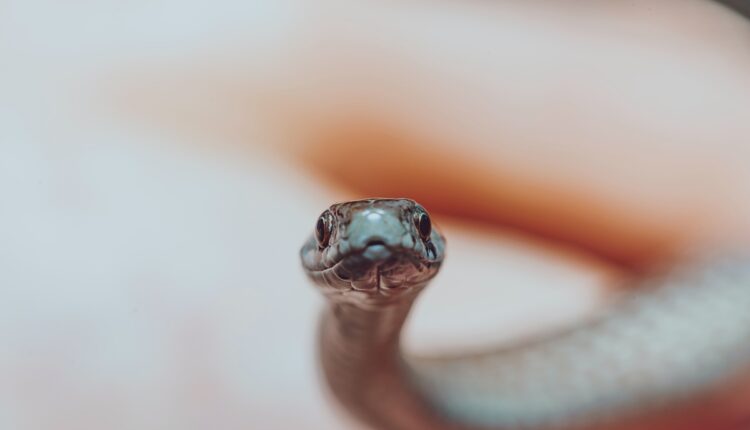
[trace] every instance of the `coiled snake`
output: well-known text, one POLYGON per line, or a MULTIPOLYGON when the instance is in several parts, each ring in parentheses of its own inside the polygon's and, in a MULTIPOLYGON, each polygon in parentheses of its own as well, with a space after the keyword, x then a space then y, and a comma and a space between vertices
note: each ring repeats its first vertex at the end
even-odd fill
POLYGON ((727 255, 711 259, 680 262, 667 272, 639 279, 640 288, 598 318, 564 333, 521 346, 462 356, 427 358, 407 357, 400 353, 399 338, 405 320, 420 291, 436 275, 444 257, 445 239, 432 225, 428 211, 411 199, 373 199, 334 204, 319 217, 314 232, 300 251, 304 270, 329 300, 321 325, 320 354, 325 375, 332 392, 351 412, 374 427, 386 429, 543 429, 547 428, 636 429, 691 429, 712 430, 742 423, 750 417, 750 394, 746 378, 750 365, 750 258, 727 255))

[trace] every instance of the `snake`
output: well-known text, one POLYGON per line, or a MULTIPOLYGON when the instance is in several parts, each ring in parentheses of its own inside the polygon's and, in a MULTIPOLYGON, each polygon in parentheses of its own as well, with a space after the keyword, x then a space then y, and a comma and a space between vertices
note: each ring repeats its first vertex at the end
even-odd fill
POLYGON ((750 425, 750 255, 737 250, 685 256, 658 270, 638 275, 628 281, 633 287, 602 312, 558 332, 514 344, 491 347, 485 350, 436 356, 411 356, 402 350, 400 336, 414 303, 438 272, 445 258, 446 240, 423 205, 407 198, 374 198, 333 204, 318 217, 313 231, 300 250, 303 269, 327 300, 319 328, 319 361, 330 392, 354 416, 372 428, 393 430, 544 429, 598 429, 636 430, 689 429, 712 430, 750 425))
MULTIPOLYGON (((660 269, 631 278, 628 291, 604 312, 565 330, 516 344, 489 348, 484 351, 429 357, 408 356, 401 349, 401 332, 420 293, 437 274, 444 259, 446 241, 423 206, 413 200, 377 198, 333 204, 318 217, 313 231, 300 251, 303 270, 328 300, 319 328, 319 360, 330 391, 348 411, 372 428, 391 430, 678 430, 750 429, 750 252, 730 250, 689 254, 660 269)), ((716 0, 746 18, 750 17, 750 0, 716 0)))

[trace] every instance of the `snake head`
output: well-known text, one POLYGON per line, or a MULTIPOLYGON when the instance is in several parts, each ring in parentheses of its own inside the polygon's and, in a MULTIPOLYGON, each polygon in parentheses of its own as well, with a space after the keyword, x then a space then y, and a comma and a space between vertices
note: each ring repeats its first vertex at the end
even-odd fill
POLYGON ((313 233, 301 248, 301 256, 303 267, 308 276, 329 295, 347 297, 389 297, 418 290, 436 275, 443 260, 445 243, 443 236, 433 226, 429 213, 420 205, 411 199, 365 199, 334 204, 321 214, 316 222, 313 233))

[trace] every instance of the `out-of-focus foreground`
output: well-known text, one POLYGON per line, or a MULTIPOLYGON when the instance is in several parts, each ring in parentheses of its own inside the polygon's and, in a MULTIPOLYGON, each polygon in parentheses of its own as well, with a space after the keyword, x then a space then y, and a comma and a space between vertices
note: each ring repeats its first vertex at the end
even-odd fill
POLYGON ((166 1, 82 2, 11 1, 0 5, 0 416, 2 429, 145 429, 350 428, 352 424, 331 403, 317 376, 315 352, 316 320, 322 301, 300 272, 297 251, 318 213, 334 200, 375 194, 415 197, 433 211, 449 238, 448 263, 421 303, 406 340, 409 349, 438 350, 480 345, 489 339, 519 337, 584 315, 607 297, 597 286, 619 276, 617 265, 640 268, 686 245, 747 242, 750 231, 750 144, 750 83, 749 24, 732 12, 708 1, 581 2, 564 8, 551 2, 355 2, 290 0, 206 3, 166 1), (540 245, 512 228, 568 243, 583 253, 540 245), (606 256, 614 265, 591 259, 590 253, 606 256))

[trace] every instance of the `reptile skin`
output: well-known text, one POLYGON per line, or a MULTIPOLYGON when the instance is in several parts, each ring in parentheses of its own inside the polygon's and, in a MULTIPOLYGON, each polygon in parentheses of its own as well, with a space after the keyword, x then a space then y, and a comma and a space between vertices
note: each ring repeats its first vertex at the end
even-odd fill
POLYGON ((478 353, 432 358, 407 357, 400 351, 400 332, 418 295, 439 270, 445 251, 445 238, 432 226, 425 208, 409 199, 371 199, 335 204, 322 214, 313 233, 300 252, 305 271, 327 298, 328 306, 321 323, 320 342, 321 363, 331 391, 348 410, 373 427, 387 429, 540 429, 553 428, 630 429, 692 429, 711 430, 740 425, 750 417, 750 386, 747 382, 750 365, 750 257, 732 254, 676 261, 667 270, 635 279, 633 291, 597 317, 566 331, 548 337, 478 353))

